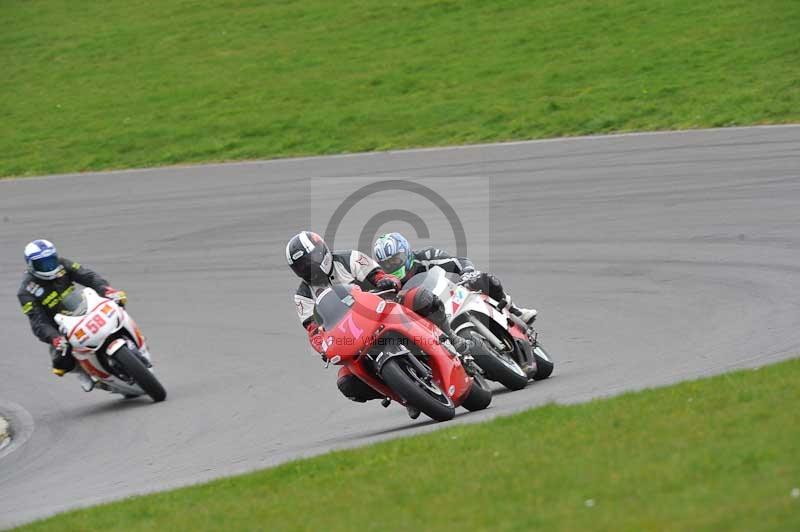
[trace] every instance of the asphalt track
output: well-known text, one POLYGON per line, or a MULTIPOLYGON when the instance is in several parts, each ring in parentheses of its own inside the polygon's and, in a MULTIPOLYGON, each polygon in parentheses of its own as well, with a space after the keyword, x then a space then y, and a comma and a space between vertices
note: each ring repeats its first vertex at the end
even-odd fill
MULTIPOLYGON (((571 402, 776 361, 800 353, 800 125, 606 137, 222 165, 171 168, 0 181, 0 410, 21 406, 30 416, 24 441, 0 457, 0 528, 71 508, 265 467, 293 458, 429 430, 442 425, 408 420, 403 409, 351 403, 337 394, 334 369, 325 370, 307 347, 290 298, 296 282, 284 265, 284 242, 294 232, 309 225, 316 192, 308 179, 330 176, 379 177, 484 176, 490 179, 491 225, 491 266, 517 299, 541 309, 541 338, 557 358, 555 377, 519 392, 498 394, 485 413, 460 415, 455 422, 475 421, 550 401, 571 402), (72 377, 60 381, 50 375, 45 347, 32 337, 14 299, 22 269, 21 250, 28 239, 42 236, 58 242, 65 256, 81 260, 130 292, 130 310, 149 337, 160 376, 171 394, 165 403, 154 405, 145 400, 125 401, 102 392, 84 394, 72 377)), ((455 200, 473 192, 463 188, 451 191, 455 200)))

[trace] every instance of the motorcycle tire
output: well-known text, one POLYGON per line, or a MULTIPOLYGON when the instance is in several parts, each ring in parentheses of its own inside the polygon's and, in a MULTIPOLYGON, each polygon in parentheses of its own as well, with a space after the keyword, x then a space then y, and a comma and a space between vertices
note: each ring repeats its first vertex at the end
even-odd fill
POLYGON ((167 392, 152 372, 131 352, 127 346, 123 346, 112 355, 128 376, 130 376, 151 398, 155 402, 160 402, 166 399, 167 392))
POLYGON ((498 353, 478 334, 473 331, 466 330, 459 333, 464 339, 472 340, 475 344, 471 353, 476 362, 485 373, 487 378, 498 382, 510 390, 520 390, 526 387, 529 380, 528 376, 515 360, 507 355, 498 353))
POLYGON ((473 382, 467 396, 461 405, 466 409, 470 411, 477 411, 485 409, 489 406, 492 400, 492 392, 488 387, 488 383, 481 377, 473 377, 473 382))
POLYGON ((416 375, 416 370, 410 363, 399 357, 386 361, 381 371, 381 376, 384 381, 392 390, 403 398, 409 404, 436 421, 446 421, 452 419, 455 415, 455 407, 451 399, 440 389, 437 397, 429 387, 420 381, 420 377, 416 375))
POLYGON ((554 364, 549 355, 538 342, 533 348, 533 352, 537 367, 535 375, 533 377, 534 380, 543 380, 548 378, 552 373, 554 368, 554 364))

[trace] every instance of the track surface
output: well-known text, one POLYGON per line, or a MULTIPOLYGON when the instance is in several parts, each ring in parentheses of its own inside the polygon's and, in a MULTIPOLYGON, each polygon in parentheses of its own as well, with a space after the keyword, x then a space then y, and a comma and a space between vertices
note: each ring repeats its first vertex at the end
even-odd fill
MULTIPOLYGON (((0 181, 0 399, 23 406, 34 420, 29 440, 0 460, 0 528, 70 508, 264 467, 292 458, 441 427, 408 419, 403 409, 351 403, 337 394, 334 369, 325 370, 307 347, 289 298, 297 282, 284 265, 283 245, 290 235, 309 224, 310 176, 487 176, 492 178, 492 267, 519 301, 531 303, 542 311, 539 329, 558 363, 555 377, 519 392, 496 395, 490 411, 458 417, 456 422, 473 421, 550 401, 570 402, 775 361, 800 352, 800 127, 772 127, 591 138, 474 147, 0 181), (131 294, 130 310, 150 339, 159 373, 171 396, 156 406, 143 399, 127 402, 101 392, 84 394, 72 377, 60 381, 49 374, 47 350, 32 337, 14 299, 22 269, 21 250, 29 239, 42 236, 56 241, 64 255, 92 266, 131 294)), ((469 195, 471 190, 453 190, 453 197, 469 195)))

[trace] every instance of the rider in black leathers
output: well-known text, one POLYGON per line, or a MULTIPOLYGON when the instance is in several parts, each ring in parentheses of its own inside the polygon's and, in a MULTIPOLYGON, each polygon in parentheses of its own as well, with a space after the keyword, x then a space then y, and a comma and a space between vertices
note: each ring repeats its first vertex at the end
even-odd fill
MULTIPOLYGON (((43 342, 49 344, 54 375, 61 376, 75 369, 76 363, 70 352, 69 345, 53 318, 60 309, 61 302, 74 291, 76 283, 93 289, 102 296, 111 298, 123 305, 128 301, 125 292, 112 288, 107 281, 95 272, 76 262, 58 256, 55 246, 47 240, 34 240, 25 247, 25 256, 28 267, 17 294, 23 312, 28 318, 34 335, 43 342)), ((81 372, 79 378, 85 389, 92 380, 80 378, 86 375, 81 372)))
POLYGON ((418 273, 428 270, 434 266, 440 267, 447 272, 459 275, 468 288, 482 292, 498 302, 503 306, 508 305, 508 310, 530 325, 534 322, 537 314, 536 310, 516 306, 505 291, 501 282, 495 275, 477 271, 471 261, 464 257, 455 257, 440 249, 428 247, 417 250, 412 250, 407 240, 399 233, 389 233, 378 237, 373 246, 373 256, 385 271, 400 279, 404 283, 418 273))

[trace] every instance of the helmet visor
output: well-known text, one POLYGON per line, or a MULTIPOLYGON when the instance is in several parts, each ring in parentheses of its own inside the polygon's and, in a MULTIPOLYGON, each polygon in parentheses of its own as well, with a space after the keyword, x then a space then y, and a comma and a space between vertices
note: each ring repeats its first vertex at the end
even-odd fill
POLYGON ((386 259, 379 261, 379 264, 384 271, 391 274, 396 275, 402 270, 404 270, 408 259, 408 255, 406 251, 401 251, 386 259))
POLYGON ((329 285, 329 276, 332 272, 333 258, 327 247, 319 247, 311 252, 299 257, 290 264, 290 267, 297 276, 313 286, 329 285))
POLYGON ((47 257, 32 260, 31 265, 34 271, 42 273, 50 273, 58 269, 60 265, 59 260, 57 255, 54 254, 47 257))

